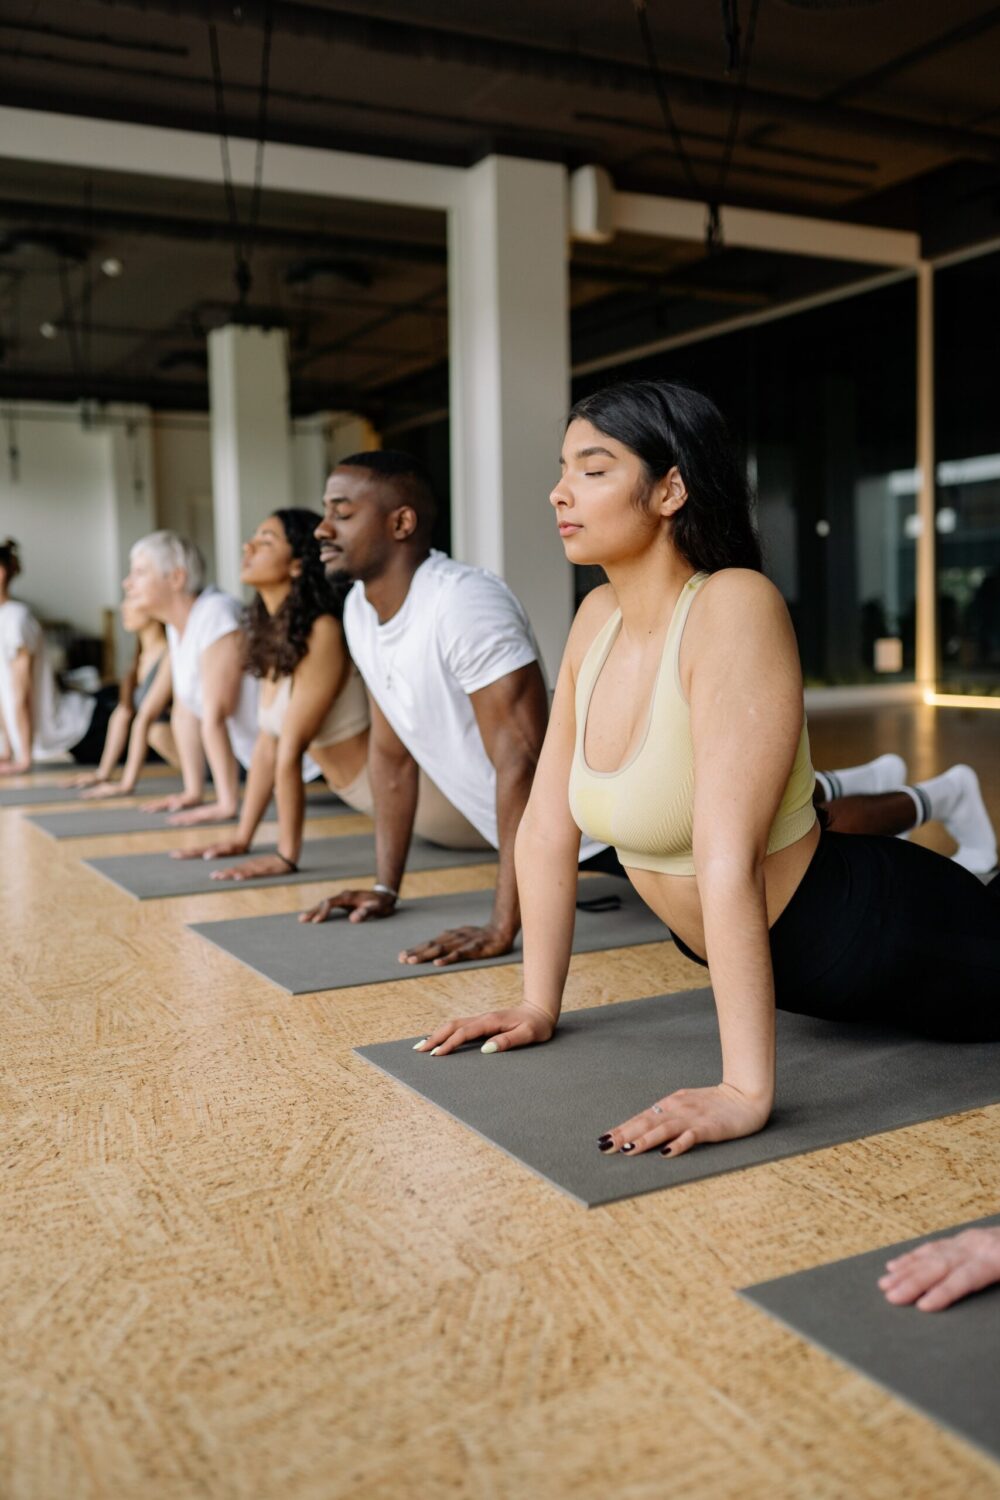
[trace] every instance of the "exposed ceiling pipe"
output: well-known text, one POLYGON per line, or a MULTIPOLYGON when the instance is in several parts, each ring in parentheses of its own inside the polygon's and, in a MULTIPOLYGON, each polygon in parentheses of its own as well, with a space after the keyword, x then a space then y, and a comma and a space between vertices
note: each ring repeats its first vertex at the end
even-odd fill
MULTIPOLYGON (((478 67, 491 74, 504 73, 577 85, 591 92, 653 93, 653 81, 645 65, 602 56, 571 52, 469 32, 369 17, 354 12, 284 0, 274 5, 274 31, 370 52, 478 67)), ((829 131, 905 142, 960 156, 1000 162, 1000 137, 919 121, 877 111, 848 108, 766 90, 748 88, 742 93, 745 112, 785 123, 803 124, 829 131)), ((203 23, 209 13, 219 26, 263 27, 264 0, 241 0, 237 6, 229 0, 88 0, 88 3, 169 15, 203 23)), ((739 90, 732 84, 681 73, 662 73, 673 101, 728 113, 739 90)))

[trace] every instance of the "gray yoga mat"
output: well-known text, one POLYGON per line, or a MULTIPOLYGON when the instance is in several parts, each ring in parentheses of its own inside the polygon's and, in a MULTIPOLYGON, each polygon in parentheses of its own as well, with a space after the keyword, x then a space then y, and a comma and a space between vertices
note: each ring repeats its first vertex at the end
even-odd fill
MULTIPOLYGON (((211 871, 238 864, 240 859, 232 857, 213 861, 172 859, 167 852, 142 853, 95 858, 84 863, 131 895, 141 900, 230 891, 274 885, 292 885, 326 880, 340 882, 349 877, 371 876, 375 865, 375 844, 371 833, 308 840, 304 843, 298 872, 259 878, 248 885, 211 880, 211 871)), ((414 838, 407 863, 409 872, 495 862, 494 851, 458 851, 441 848, 414 838)), ((248 857, 274 851, 274 845, 260 845, 248 857)))
MULTIPOLYGON (((33 814, 27 820, 55 839, 98 837, 146 832, 172 831, 168 813, 149 813, 138 807, 105 807, 101 808, 86 807, 78 810, 33 814)), ((332 792, 309 794, 305 801, 305 818, 309 819, 351 814, 352 810, 332 792)), ((277 808, 272 801, 264 811, 263 818, 270 821, 277 817, 277 808)), ((236 817, 219 821, 224 824, 234 825, 236 817)), ((214 823, 196 825, 201 828, 210 828, 220 824, 214 823)), ((157 791, 146 795, 159 796, 157 791)))
POLYGON ((790 1328, 939 1423, 985 1450, 994 1460, 1000 1458, 1000 1284, 974 1295, 942 1312, 930 1314, 889 1304, 876 1285, 888 1259, 927 1241, 974 1227, 1000 1226, 1000 1215, 995 1215, 743 1289, 740 1293, 790 1328))
POLYGON ((810 1151, 1000 1100, 1000 1044, 960 1044, 925 1040, 885 1028, 828 1023, 782 1012, 778 1014, 777 1106, 767 1129, 754 1137, 696 1148, 674 1160, 652 1153, 600 1155, 597 1137, 677 1088, 709 1086, 719 1081, 721 1063, 716 1015, 711 990, 697 990, 604 1006, 566 1014, 553 1040, 542 1046, 483 1056, 476 1044, 442 1059, 412 1051, 418 1037, 356 1049, 362 1057, 428 1099, 585 1206, 594 1206, 810 1151))
MULTIPOLYGON (((67 803, 81 801, 81 805, 88 810, 95 810, 90 803, 81 799, 82 789, 73 789, 47 784, 43 786, 14 789, 0 787, 0 807, 42 806, 54 803, 67 803)), ((171 776, 140 781, 133 796, 150 799, 163 795, 169 795, 182 791, 182 783, 179 777, 171 776)), ((73 775, 73 767, 60 767, 64 776, 73 775)))
MULTIPOLYGON (((295 913, 194 924, 191 929, 292 995, 416 977, 438 972, 432 964, 404 965, 397 960, 400 950, 416 946, 449 928, 488 922, 493 902, 492 889, 404 901, 391 919, 350 924, 345 912, 322 924, 301 924, 295 913)), ((667 940, 671 935, 623 879, 587 879, 580 887, 581 900, 603 902, 606 909, 577 911, 573 952, 588 952, 667 940)), ((513 952, 504 956, 475 960, 455 966, 465 970, 519 962, 522 957, 520 938, 513 952)))

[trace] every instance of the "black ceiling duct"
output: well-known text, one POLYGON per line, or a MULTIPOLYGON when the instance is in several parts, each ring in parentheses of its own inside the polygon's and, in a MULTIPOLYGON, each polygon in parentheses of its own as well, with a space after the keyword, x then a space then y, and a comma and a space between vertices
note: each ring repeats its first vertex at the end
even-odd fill
POLYGON ((23 227, 0 232, 0 256, 31 255, 47 255, 61 262, 84 263, 91 249, 88 241, 79 236, 37 227, 23 227))

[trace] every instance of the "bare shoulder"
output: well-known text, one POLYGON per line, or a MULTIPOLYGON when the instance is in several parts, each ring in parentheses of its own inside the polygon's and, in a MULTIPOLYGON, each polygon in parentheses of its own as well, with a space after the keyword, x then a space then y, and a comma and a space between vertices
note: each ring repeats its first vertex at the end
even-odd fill
POLYGON ((343 649, 344 635, 340 622, 331 614, 323 614, 316 617, 311 627, 308 642, 309 653, 316 651, 326 654, 343 649))
POLYGON ((592 590, 581 603, 574 619, 567 642, 566 655, 575 673, 591 645, 601 630, 618 608, 617 598, 611 584, 604 584, 592 590))
POLYGON ((742 568, 727 568, 713 574, 702 587, 692 608, 693 613, 696 609, 699 626, 713 634, 717 631, 728 634, 735 629, 749 635, 783 633, 791 627, 786 604, 779 590, 762 573, 742 568))

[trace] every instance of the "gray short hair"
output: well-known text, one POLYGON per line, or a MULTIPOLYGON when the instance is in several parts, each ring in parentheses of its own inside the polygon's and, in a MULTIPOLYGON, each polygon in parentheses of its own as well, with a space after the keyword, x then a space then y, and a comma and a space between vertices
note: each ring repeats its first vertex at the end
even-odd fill
POLYGON ((169 530, 159 530, 140 539, 131 547, 130 557, 134 558, 140 554, 146 555, 158 573, 164 577, 178 567, 186 572, 187 592, 192 595, 198 595, 205 587, 206 571, 204 559, 198 547, 192 542, 169 530))

